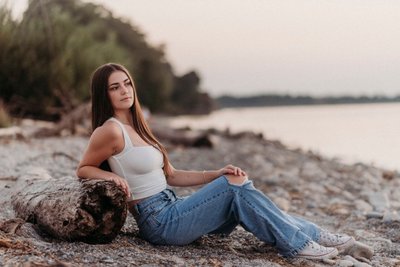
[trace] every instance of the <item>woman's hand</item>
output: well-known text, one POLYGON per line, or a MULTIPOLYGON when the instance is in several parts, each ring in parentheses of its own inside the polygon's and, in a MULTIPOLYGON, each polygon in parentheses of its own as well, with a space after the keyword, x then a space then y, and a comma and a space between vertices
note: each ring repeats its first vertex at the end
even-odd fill
POLYGON ((118 176, 111 176, 105 179, 105 180, 114 182, 116 185, 123 189, 123 190, 129 199, 130 197, 130 191, 129 186, 126 180, 118 176))
POLYGON ((234 166, 230 164, 226 166, 219 170, 219 176, 226 174, 230 174, 240 176, 247 176, 246 172, 244 172, 241 168, 234 166))

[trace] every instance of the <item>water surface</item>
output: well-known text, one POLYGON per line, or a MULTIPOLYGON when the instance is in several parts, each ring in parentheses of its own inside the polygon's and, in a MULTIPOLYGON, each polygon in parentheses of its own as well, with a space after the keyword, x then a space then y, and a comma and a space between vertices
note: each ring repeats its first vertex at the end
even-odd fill
POLYGON ((213 128, 222 129, 228 128, 233 132, 248 130, 263 133, 267 139, 278 139, 290 147, 295 148, 299 147, 306 150, 311 150, 332 157, 337 157, 348 163, 361 162, 387 168, 400 170, 400 103, 392 104, 373 104, 339 105, 301 106, 242 108, 232 108, 219 110, 208 116, 179 116, 172 120, 172 126, 176 127, 189 126, 195 129, 213 128))

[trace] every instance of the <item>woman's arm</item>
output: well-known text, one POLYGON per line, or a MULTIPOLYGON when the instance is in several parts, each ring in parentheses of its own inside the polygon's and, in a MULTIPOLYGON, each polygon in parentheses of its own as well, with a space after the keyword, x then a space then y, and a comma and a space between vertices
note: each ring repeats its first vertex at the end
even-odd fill
POLYGON ((99 167, 101 163, 113 155, 118 149, 123 138, 120 130, 112 124, 107 124, 96 129, 91 136, 88 145, 78 166, 76 173, 79 178, 96 179, 100 179, 112 181, 122 188, 127 195, 130 196, 129 187, 126 180, 111 172, 102 170, 99 167))
POLYGON ((232 165, 228 165, 218 170, 197 171, 193 171, 177 170, 171 164, 172 174, 167 177, 167 181, 168 185, 181 187, 203 185, 201 184, 206 184, 221 176, 222 175, 227 174, 240 175, 244 176, 247 174, 239 168, 232 165))

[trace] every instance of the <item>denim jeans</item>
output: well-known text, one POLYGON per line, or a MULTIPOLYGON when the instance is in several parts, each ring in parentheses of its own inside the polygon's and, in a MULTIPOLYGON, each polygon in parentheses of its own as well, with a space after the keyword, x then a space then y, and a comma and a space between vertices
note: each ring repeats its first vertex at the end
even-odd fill
POLYGON ((230 184, 226 176, 221 176, 188 197, 177 197, 172 190, 167 189, 140 202, 134 206, 136 214, 135 218, 138 224, 140 236, 151 243, 162 245, 182 245, 189 244, 205 234, 217 233, 230 234, 239 223, 244 229, 252 233, 263 242, 276 246, 280 254, 289 257, 294 256, 312 240, 316 241, 319 237, 320 228, 314 224, 301 218, 290 215, 282 211, 266 196, 254 187, 252 181, 248 180, 242 185, 230 184))

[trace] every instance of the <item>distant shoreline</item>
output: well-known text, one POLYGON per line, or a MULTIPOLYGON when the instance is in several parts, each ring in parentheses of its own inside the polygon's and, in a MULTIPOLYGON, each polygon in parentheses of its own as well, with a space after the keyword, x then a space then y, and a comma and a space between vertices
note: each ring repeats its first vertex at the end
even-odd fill
POLYGON ((296 106, 319 105, 355 104, 364 104, 387 103, 396 103, 400 102, 400 95, 395 97, 386 97, 380 96, 368 97, 364 96, 358 97, 345 96, 337 97, 321 97, 319 98, 308 96, 274 95, 273 93, 269 95, 259 95, 244 97, 227 96, 227 95, 215 98, 217 105, 217 109, 235 107, 258 107, 281 106, 296 106))

